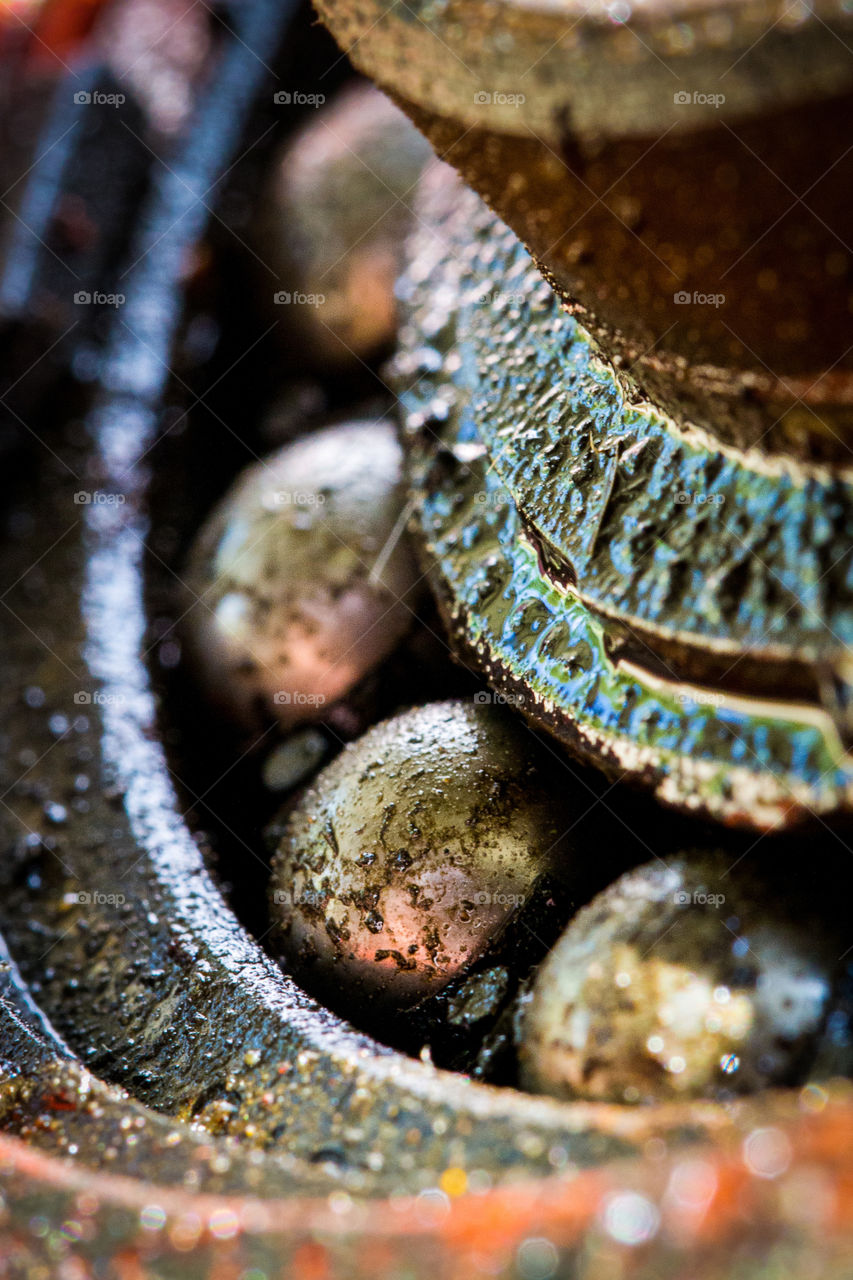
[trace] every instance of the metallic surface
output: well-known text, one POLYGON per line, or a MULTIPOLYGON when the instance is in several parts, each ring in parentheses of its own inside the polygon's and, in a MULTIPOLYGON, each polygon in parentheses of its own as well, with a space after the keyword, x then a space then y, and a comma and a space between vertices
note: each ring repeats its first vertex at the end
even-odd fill
POLYGON ((693 0, 615 5, 598 0, 452 0, 438 5, 425 0, 387 6, 379 0, 319 0, 318 11, 360 70, 421 108, 453 116, 465 125, 525 136, 533 133, 559 148, 568 132, 580 140, 651 134, 672 126, 689 129, 715 124, 721 115, 734 119, 781 110, 788 105, 851 88, 853 71, 844 41, 852 29, 848 7, 833 0, 791 8, 768 0, 693 0), (689 115, 679 110, 678 91, 701 86, 709 97, 722 79, 722 102, 698 99, 689 115))
POLYGON ((853 1234, 847 1170, 853 1119, 846 1089, 772 1095, 727 1111, 705 1105, 654 1110, 562 1105, 477 1086, 382 1050, 317 1007, 284 978, 237 921, 193 840, 171 771, 150 670, 141 656, 147 637, 144 546, 151 543, 146 504, 180 303, 182 272, 207 220, 209 192, 235 153, 251 102, 266 81, 254 48, 269 49, 290 13, 256 0, 228 11, 235 33, 224 41, 188 139, 153 181, 137 225, 125 310, 112 326, 95 404, 81 425, 79 384, 46 378, 39 468, 24 466, 14 512, 3 611, 2 924, 15 964, 3 957, 0 1037, 5 1063, 0 1122, 13 1135, 0 1137, 0 1249, 9 1274, 34 1280, 52 1275, 305 1277, 410 1276, 466 1280, 474 1274, 543 1273, 600 1280, 602 1260, 620 1278, 683 1275, 686 1258, 696 1280, 749 1279, 814 1263, 849 1271, 853 1234), (125 501, 74 503, 75 492, 92 489, 125 501))
POLYGON ((553 936, 561 915, 553 875, 580 884, 589 879, 583 836, 575 843, 563 837, 578 824, 587 807, 587 793, 556 772, 550 755, 507 708, 458 700, 420 706, 380 723, 343 751, 288 809, 273 864, 270 900, 271 946, 282 951, 285 969, 332 1008, 357 1011, 361 1017, 378 1009, 399 1010, 425 1000, 490 955, 498 959, 502 942, 511 955, 522 948, 511 939, 522 927, 523 910, 551 897, 552 927, 536 919, 537 932, 553 936))
POLYGON ((845 913, 832 911, 832 888, 839 869, 818 872, 814 893, 805 893, 798 863, 760 853, 733 868, 730 854, 693 851, 666 861, 654 860, 626 873, 575 916, 539 970, 523 1017, 522 1078, 529 1089, 558 1096, 651 1103, 699 1096, 726 1101, 741 1093, 850 1073, 853 1060, 849 999, 850 970, 842 958, 848 941, 845 913))
POLYGON ((393 94, 432 143, 525 243, 565 303, 610 356, 635 369, 638 383, 659 405, 733 443, 849 463, 853 360, 853 316, 850 309, 850 74, 852 63, 838 8, 738 4, 689 8, 613 3, 605 14, 598 6, 495 4, 474 11, 461 20, 455 6, 427 6, 424 11, 323 0, 322 17, 359 66, 393 94))
POLYGON ((427 179, 410 269, 401 287, 406 310, 395 374, 412 462, 412 495, 425 558, 454 636, 497 687, 518 697, 520 710, 585 756, 653 786, 660 799, 731 822, 773 829, 807 816, 849 808, 853 799, 853 764, 845 746, 843 712, 821 702, 821 665, 844 676, 847 599, 843 565, 849 558, 849 496, 844 481, 819 468, 775 467, 677 427, 641 398, 632 379, 610 366, 578 323, 563 314, 517 240, 443 169, 427 179))
MULTIPOLYGON (((327 1014, 290 982, 242 928, 215 883, 187 824, 167 760, 149 668, 143 658, 146 630, 144 549, 150 530, 145 507, 170 351, 179 316, 181 263, 208 220, 202 196, 238 141, 240 123, 264 72, 248 47, 268 37, 271 15, 263 4, 244 11, 240 37, 226 48, 183 151, 157 179, 140 218, 124 306, 115 324, 84 435, 74 429, 40 455, 41 471, 28 473, 6 566, 10 587, 4 598, 4 798, 0 817, 6 849, 0 921, 17 963, 39 1005, 87 1068, 130 1090, 141 1103, 263 1149, 286 1141, 288 1154, 325 1167, 329 1185, 367 1192, 425 1188, 463 1155, 470 1167, 485 1166, 493 1179, 550 1173, 555 1142, 570 1161, 587 1164, 636 1151, 648 1132, 644 1118, 603 1117, 590 1126, 588 1113, 478 1085, 385 1050, 327 1014), (116 499, 78 503, 73 497, 85 483, 116 499), (86 797, 75 790, 81 772, 89 777, 86 797)), ((694 1116, 660 1117, 676 1143, 696 1131, 694 1116)), ((56 386, 46 388, 51 407, 63 401, 56 386)))
POLYGON ((418 574, 404 531, 402 457, 392 424, 377 419, 340 423, 293 442, 242 471, 198 533, 184 576, 181 626, 197 677, 216 706, 250 726, 271 716, 287 726, 322 717, 390 654, 412 624, 418 574))

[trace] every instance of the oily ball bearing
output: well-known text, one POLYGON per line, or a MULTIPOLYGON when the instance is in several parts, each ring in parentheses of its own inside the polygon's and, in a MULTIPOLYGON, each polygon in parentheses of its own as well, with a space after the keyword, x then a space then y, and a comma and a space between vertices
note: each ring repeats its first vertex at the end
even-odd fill
POLYGON ((299 439, 245 470, 217 506, 198 535, 187 566, 183 634, 190 662, 211 700, 240 724, 251 728, 271 714, 285 727, 320 717, 390 653, 410 626, 418 574, 403 528, 402 454, 390 424, 366 419, 329 427, 299 439))
POLYGON ((287 815, 274 857, 271 885, 272 943, 287 969, 305 988, 337 1010, 355 1017, 359 1007, 399 1011, 432 996, 491 950, 532 895, 541 876, 561 858, 561 837, 572 821, 570 797, 549 771, 550 757, 518 718, 501 706, 447 700, 408 711, 373 727, 326 768, 287 815))
MULTIPOLYGON (((282 291, 301 302, 287 308, 281 319, 296 323, 301 349, 324 366, 357 367, 359 360, 372 359, 392 342, 396 327, 395 282, 402 269, 406 237, 413 219, 410 210, 419 173, 432 154, 429 144, 397 106, 373 85, 356 84, 341 91, 330 104, 321 107, 287 144, 277 164, 261 216, 262 257, 274 267, 282 291)), ((289 328, 285 323, 278 330, 286 342, 289 328)))
POLYGON ((651 862, 626 873, 576 915, 539 970, 522 1022, 520 1052, 522 1082, 532 1092, 614 1102, 658 1102, 701 1097, 721 1098, 770 1086, 801 1083, 810 1074, 850 1068, 850 1031, 845 999, 844 931, 831 911, 820 910, 797 874, 753 858, 733 866, 731 854, 704 852, 651 862))

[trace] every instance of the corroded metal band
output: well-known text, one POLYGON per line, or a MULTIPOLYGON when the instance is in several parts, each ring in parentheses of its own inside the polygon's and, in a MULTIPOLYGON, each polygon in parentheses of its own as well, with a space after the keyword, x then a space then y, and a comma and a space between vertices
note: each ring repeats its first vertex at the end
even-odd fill
POLYGON ((554 575, 571 581, 582 601, 649 633, 647 644, 694 645, 723 655, 733 678, 740 679, 742 654, 776 661, 841 663, 853 639, 853 475, 726 446, 694 427, 681 425, 644 398, 631 374, 608 360, 577 319, 567 315, 517 239, 473 193, 445 177, 425 186, 420 211, 426 230, 414 231, 409 287, 404 286, 412 356, 405 375, 434 374, 430 385, 483 441, 492 468, 508 490, 526 528, 541 539, 554 575), (433 336, 442 305, 452 329, 433 336))
POLYGON ((412 490, 425 557, 455 633, 496 685, 516 694, 531 720, 542 721, 583 755, 652 785, 661 799, 729 821, 772 827, 853 804, 853 763, 842 742, 843 716, 821 701, 821 669, 844 679, 844 651, 851 621, 846 583, 852 509, 848 484, 819 469, 773 466, 683 430, 638 397, 630 379, 607 364, 577 322, 564 315, 517 240, 444 170, 427 180, 403 295, 406 317, 396 370, 412 462, 412 490), (796 703, 765 695, 762 688, 791 688, 789 667, 812 697, 796 703))
POLYGON ((387 5, 380 0, 318 0, 318 12, 359 69, 382 85, 428 111, 440 110, 467 125, 528 137, 531 131, 559 148, 568 127, 576 138, 654 134, 672 127, 690 130, 719 120, 768 113, 799 102, 846 91, 853 85, 853 67, 845 41, 853 28, 847 7, 832 0, 809 6, 788 6, 761 0, 746 3, 607 4, 453 0, 438 5, 429 0, 387 5), (691 97, 691 112, 685 114, 683 93, 691 97))
POLYGON ((554 288, 608 354, 635 368, 637 380, 653 400, 731 443, 848 465, 853 424, 853 322, 850 304, 851 84, 844 79, 853 66, 838 10, 760 5, 582 6, 505 3, 480 7, 430 6, 427 11, 322 0, 323 19, 356 62, 393 95, 431 142, 527 245, 554 288))
POLYGON ((853 336, 846 246, 851 240, 848 193, 853 163, 848 141, 853 96, 833 102, 818 102, 769 117, 695 131, 609 141, 587 154, 567 135, 560 151, 537 137, 473 129, 448 116, 399 100, 439 153, 527 245, 549 283, 607 354, 629 368, 651 399, 685 420, 698 423, 725 443, 848 466, 853 425, 853 336), (803 200, 791 193, 809 189, 803 200))

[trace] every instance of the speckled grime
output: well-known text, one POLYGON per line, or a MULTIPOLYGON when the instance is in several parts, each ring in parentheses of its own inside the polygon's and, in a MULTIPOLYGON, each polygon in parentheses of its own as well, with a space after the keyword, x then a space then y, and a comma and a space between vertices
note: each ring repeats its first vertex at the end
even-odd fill
POLYGON ((639 396, 629 377, 612 368, 575 320, 565 315, 516 239, 444 170, 427 178, 409 272, 400 287, 406 311, 396 371, 411 462, 412 491, 425 559, 457 641, 497 686, 518 695, 521 710, 586 756, 651 784, 662 800, 738 823, 770 828, 853 804, 853 764, 845 746, 846 639, 853 625, 849 584, 853 495, 848 478, 783 460, 773 464, 681 428, 639 396))

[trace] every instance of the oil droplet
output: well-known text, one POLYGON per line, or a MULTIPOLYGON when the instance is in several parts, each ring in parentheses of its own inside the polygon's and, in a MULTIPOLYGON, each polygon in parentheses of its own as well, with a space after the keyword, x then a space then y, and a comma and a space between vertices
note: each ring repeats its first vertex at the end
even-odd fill
POLYGON ((698 1160, 684 1160, 674 1168, 667 1189, 667 1200, 692 1213, 703 1213, 710 1204, 717 1190, 717 1176, 713 1167, 708 1161, 698 1160))
POLYGON ((150 1204, 145 1206, 140 1212, 140 1224, 143 1229, 149 1231, 160 1231, 166 1222, 166 1212, 160 1205, 154 1204, 150 1204))
POLYGON ((556 1274, 559 1263, 559 1257, 556 1247, 549 1239, 542 1237, 532 1237, 523 1241, 517 1251, 517 1269, 520 1276, 527 1280, 548 1280, 556 1274))
POLYGON ((800 1092, 800 1103, 803 1110, 813 1113, 818 1113, 824 1109, 828 1100, 828 1093, 817 1084, 809 1083, 800 1092))
POLYGON ((636 1246, 644 1243, 654 1237, 659 1227, 660 1217, 657 1207, 644 1196, 633 1192, 621 1192, 609 1196, 606 1201, 603 1216, 604 1227, 610 1236, 619 1243, 631 1246, 636 1246))
POLYGON ((755 1176, 767 1179, 774 1179, 786 1171, 792 1158, 791 1144, 787 1136, 781 1129, 768 1127, 754 1130, 745 1140, 743 1148, 743 1159, 747 1167, 755 1176))
POLYGON ((211 1234, 216 1240, 225 1240, 230 1239, 237 1235, 240 1229, 240 1222, 238 1216, 233 1210, 226 1208, 213 1210, 208 1220, 208 1227, 211 1234))

